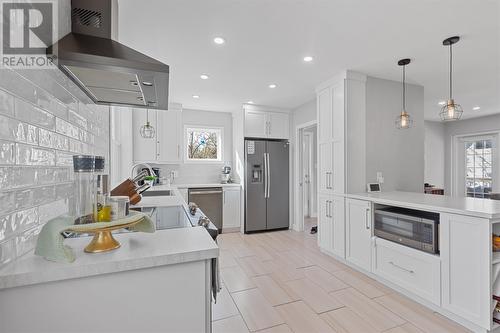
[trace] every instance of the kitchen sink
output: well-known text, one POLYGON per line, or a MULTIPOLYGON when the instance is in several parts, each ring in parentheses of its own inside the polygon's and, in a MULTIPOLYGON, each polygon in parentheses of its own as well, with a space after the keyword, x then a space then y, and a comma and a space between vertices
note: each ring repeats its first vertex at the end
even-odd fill
POLYGON ((152 190, 151 191, 147 191, 142 193, 142 196, 147 197, 166 196, 173 196, 175 195, 173 191, 171 190, 160 190, 156 191, 152 190))

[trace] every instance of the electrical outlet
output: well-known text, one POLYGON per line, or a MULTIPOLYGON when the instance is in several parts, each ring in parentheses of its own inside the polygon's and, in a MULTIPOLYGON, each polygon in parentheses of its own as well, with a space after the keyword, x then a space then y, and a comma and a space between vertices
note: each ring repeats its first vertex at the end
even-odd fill
POLYGON ((377 181, 378 183, 383 184, 384 182, 384 178, 382 172, 377 172, 377 181))

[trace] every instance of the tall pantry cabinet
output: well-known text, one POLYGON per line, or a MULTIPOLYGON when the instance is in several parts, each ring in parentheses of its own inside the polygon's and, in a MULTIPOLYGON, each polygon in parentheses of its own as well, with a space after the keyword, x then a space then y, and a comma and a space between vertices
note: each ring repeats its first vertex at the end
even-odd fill
POLYGON ((324 251, 345 259, 346 230, 349 226, 345 223, 345 193, 361 192, 365 191, 365 166, 366 126, 365 122, 366 102, 366 76, 350 71, 346 71, 341 74, 320 85, 316 90, 317 96, 318 142, 318 187, 319 191, 318 210, 318 245, 324 251))

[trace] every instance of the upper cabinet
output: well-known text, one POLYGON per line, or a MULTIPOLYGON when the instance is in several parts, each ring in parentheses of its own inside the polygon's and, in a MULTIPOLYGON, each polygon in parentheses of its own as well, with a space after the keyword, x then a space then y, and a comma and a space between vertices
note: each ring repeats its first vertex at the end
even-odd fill
POLYGON ((366 129, 365 118, 366 108, 365 104, 366 96, 366 76, 356 73, 348 71, 320 85, 317 89, 318 149, 319 168, 318 185, 321 192, 328 194, 340 194, 354 192, 365 192, 365 161, 366 129))
POLYGON ((167 110, 149 110, 149 120, 151 124, 156 129, 155 137, 151 139, 142 137, 139 130, 146 122, 146 109, 133 109, 132 131, 133 133, 133 159, 134 163, 140 162, 159 163, 179 163, 181 160, 181 136, 182 130, 181 107, 174 104, 167 110))
POLYGON ((245 109, 245 137, 254 138, 277 139, 289 139, 289 114, 284 112, 280 112, 257 110, 252 110, 245 109))

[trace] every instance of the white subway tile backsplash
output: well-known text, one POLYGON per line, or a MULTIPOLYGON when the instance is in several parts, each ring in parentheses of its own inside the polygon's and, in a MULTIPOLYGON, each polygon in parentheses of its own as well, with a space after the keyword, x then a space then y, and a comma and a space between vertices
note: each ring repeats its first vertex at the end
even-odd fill
POLYGON ((109 107, 87 104, 91 101, 81 90, 57 70, 12 70, 1 67, 0 73, 0 267, 34 248, 41 226, 51 219, 71 211, 74 195, 72 160, 74 154, 101 154, 107 159, 109 155, 109 107))
POLYGON ((15 259, 16 257, 15 239, 12 238, 4 242, 0 243, 0 266, 8 263, 15 259))
POLYGON ((6 165, 14 164, 15 162, 15 143, 11 142, 0 140, 0 165, 3 164, 8 164, 6 165))
POLYGON ((6 92, 2 90, 0 90, 0 113, 2 113, 8 115, 14 115, 14 97, 6 92))
POLYGON ((41 225, 33 228, 26 231, 15 238, 16 257, 19 257, 26 253, 30 251, 35 247, 36 243, 37 237, 41 230, 41 225))
POLYGON ((16 144, 16 164, 23 165, 30 165, 51 166, 55 165, 56 161, 56 156, 54 150, 44 149, 33 146, 21 144, 16 144))
POLYGON ((0 242, 2 242, 9 237, 14 234, 14 231, 12 227, 12 215, 3 215, 5 216, 0 216, 0 242))
POLYGON ((44 127, 51 130, 55 129, 55 116, 31 104, 17 98, 15 100, 15 114, 17 119, 34 124, 38 126, 44 127))
POLYGON ((37 184, 38 169, 30 167, 18 166, 12 168, 12 175, 11 184, 10 184, 12 188, 18 188, 34 186, 37 184))
POLYGON ((43 147, 52 148, 60 150, 68 150, 69 146, 69 141, 70 139, 62 135, 44 129, 40 129, 39 132, 39 145, 43 147))

